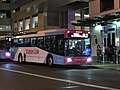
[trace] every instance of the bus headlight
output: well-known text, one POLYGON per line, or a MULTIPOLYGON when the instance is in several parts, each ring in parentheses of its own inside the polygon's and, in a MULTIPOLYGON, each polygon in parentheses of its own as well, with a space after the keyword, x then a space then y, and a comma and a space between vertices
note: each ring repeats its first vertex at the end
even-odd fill
POLYGON ((10 52, 6 52, 5 55, 6 57, 10 57, 10 52))
POLYGON ((72 62, 72 59, 71 58, 67 58, 67 62, 72 62))
POLYGON ((88 59, 87 57, 87 62, 91 62, 92 60, 90 56, 88 59))

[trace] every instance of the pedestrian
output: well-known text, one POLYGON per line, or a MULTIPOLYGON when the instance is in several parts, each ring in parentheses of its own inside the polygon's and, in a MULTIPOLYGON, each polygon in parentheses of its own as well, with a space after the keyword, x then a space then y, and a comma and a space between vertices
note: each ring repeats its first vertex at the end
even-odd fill
POLYGON ((102 50, 99 44, 98 43, 96 51, 97 53, 97 62, 101 62, 102 56, 102 50))
POLYGON ((110 45, 108 49, 108 62, 113 63, 113 55, 115 54, 114 50, 115 52, 113 45, 110 45))

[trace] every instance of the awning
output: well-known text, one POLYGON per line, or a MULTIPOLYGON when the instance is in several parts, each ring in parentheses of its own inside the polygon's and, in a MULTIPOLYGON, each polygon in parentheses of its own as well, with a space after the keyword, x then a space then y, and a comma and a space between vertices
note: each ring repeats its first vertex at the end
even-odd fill
POLYGON ((109 23, 113 21, 119 21, 120 19, 120 12, 115 12, 108 14, 99 16, 86 18, 78 20, 71 21, 71 24, 77 26, 90 26, 96 23, 103 23, 104 22, 109 23))

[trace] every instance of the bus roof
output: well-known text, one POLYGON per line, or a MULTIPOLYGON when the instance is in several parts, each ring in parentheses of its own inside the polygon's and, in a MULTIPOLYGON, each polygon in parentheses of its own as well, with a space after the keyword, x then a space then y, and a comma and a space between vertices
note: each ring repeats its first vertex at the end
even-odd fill
MULTIPOLYGON (((13 38, 25 38, 36 37, 43 36, 56 35, 65 34, 63 33, 68 31, 72 32, 77 31, 81 31, 83 30, 75 30, 61 29, 53 29, 49 30, 39 31, 35 34, 31 34, 21 35, 14 36, 13 38)), ((82 31, 84 32, 88 32, 89 31, 82 31)))
POLYGON ((53 35, 63 34, 66 29, 52 29, 50 30, 39 31, 35 34, 19 35, 12 37, 14 38, 23 38, 36 37, 42 36, 53 35))

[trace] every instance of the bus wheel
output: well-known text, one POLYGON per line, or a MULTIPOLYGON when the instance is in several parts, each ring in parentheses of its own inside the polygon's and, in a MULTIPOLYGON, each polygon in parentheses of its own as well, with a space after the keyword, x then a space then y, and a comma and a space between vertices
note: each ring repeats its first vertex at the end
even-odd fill
POLYGON ((48 56, 50 57, 47 57, 47 64, 48 66, 52 66, 53 64, 53 60, 52 56, 48 56))
POLYGON ((19 54, 18 57, 18 62, 22 62, 23 60, 22 54, 19 54))
POLYGON ((24 62, 26 62, 26 54, 24 52, 24 62))

